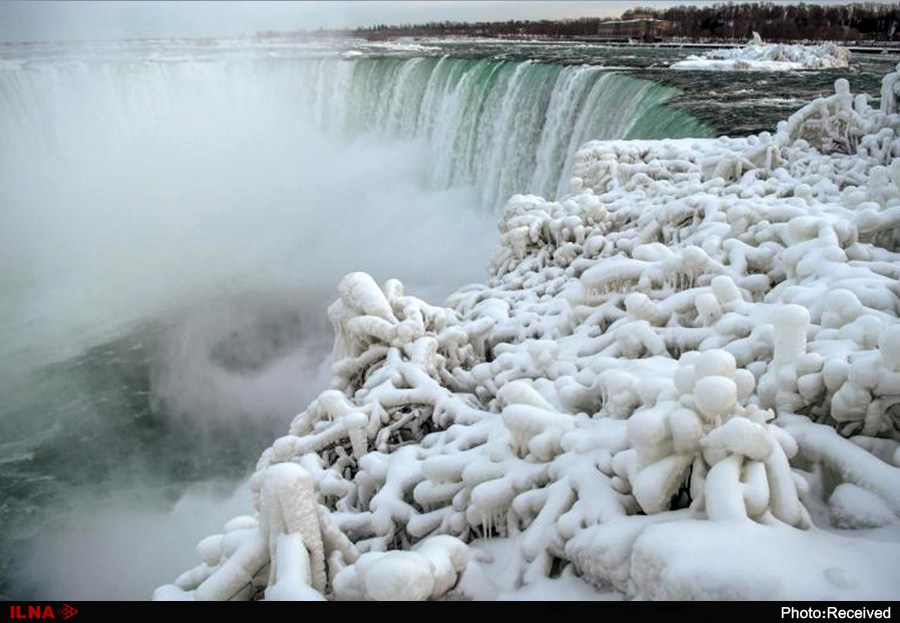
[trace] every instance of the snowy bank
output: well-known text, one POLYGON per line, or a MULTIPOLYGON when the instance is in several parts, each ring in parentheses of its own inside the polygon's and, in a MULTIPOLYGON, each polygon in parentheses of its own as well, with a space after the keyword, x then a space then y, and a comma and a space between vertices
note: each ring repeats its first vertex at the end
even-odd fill
POLYGON ((558 572, 635 598, 895 599, 900 596, 900 259, 900 72, 886 76, 877 110, 840 79, 834 95, 811 102, 778 127, 777 133, 741 138, 590 142, 577 154, 571 195, 556 203, 536 196, 514 196, 505 207, 487 284, 464 287, 439 308, 410 295, 396 279, 379 286, 364 272, 345 276, 329 313, 335 332, 333 382, 262 455, 251 483, 255 497, 254 516, 238 517, 197 546, 202 563, 154 593, 157 599, 431 599, 477 596, 486 536, 494 556, 505 550, 506 573, 516 586, 541 587, 558 572))
POLYGON ((701 55, 692 55, 671 65, 670 69, 683 70, 754 71, 773 71, 812 70, 849 67, 850 50, 832 43, 816 45, 782 44, 765 44, 755 32, 754 39, 741 48, 714 50, 701 55))

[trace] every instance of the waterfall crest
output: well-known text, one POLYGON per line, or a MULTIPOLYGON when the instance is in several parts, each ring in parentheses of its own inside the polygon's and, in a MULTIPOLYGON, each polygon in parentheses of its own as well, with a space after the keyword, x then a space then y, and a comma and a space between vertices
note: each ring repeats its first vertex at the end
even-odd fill
MULTIPOLYGON (((439 190, 469 184, 477 186, 482 207, 496 210, 513 193, 530 193, 553 198, 566 192, 572 156, 582 144, 592 139, 667 138, 709 136, 713 131, 683 111, 665 104, 678 93, 676 89, 592 65, 567 66, 544 62, 442 57, 341 59, 328 57, 305 59, 243 59, 224 63, 135 61, 8 67, 0 72, 0 137, 13 137, 38 121, 66 117, 68 107, 80 108, 81 116, 121 132, 154 132, 154 125, 178 108, 180 100, 211 85, 224 99, 277 98, 323 129, 349 139, 371 133, 381 138, 425 141, 429 157, 428 185, 439 190)), ((37 133, 56 151, 74 142, 55 134, 52 124, 37 133)), ((94 132, 94 128, 79 126, 77 131, 94 132)))

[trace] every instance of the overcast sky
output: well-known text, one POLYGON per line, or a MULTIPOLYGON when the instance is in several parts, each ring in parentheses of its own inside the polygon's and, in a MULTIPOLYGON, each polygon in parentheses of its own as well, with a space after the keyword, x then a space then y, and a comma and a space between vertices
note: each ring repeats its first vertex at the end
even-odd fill
MULTIPOLYGON (((0 2, 0 40, 5 41, 190 36, 220 36, 268 30, 287 30, 361 26, 378 23, 408 23, 438 20, 475 21, 488 20, 562 18, 585 16, 615 16, 628 8, 651 5, 658 6, 673 3, 659 0, 628 1, 624 0, 589 1, 553 0, 521 2, 484 0, 404 1, 265 1, 186 1, 179 2, 147 1, 112 2, 108 1, 31 1, 13 0, 0 2)), ((841 0, 825 0, 817 3, 841 4, 841 0)), ((680 2, 676 4, 713 4, 709 2, 680 2)))

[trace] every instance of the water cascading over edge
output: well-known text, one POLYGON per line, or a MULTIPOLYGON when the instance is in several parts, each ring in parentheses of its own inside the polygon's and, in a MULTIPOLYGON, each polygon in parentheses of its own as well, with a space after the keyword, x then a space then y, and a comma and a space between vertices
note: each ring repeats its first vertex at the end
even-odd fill
POLYGON ((593 139, 668 138, 712 136, 713 130, 679 109, 667 107, 664 103, 679 93, 676 89, 591 66, 566 66, 530 61, 519 62, 444 57, 401 59, 374 58, 351 61, 323 60, 316 65, 314 109, 317 122, 352 136, 371 130, 388 137, 423 139, 428 143, 432 162, 429 184, 441 189, 460 184, 476 184, 483 207, 500 206, 511 194, 526 192, 554 198, 566 192, 572 156, 583 143, 593 139))
MULTIPOLYGON (((566 192, 571 159, 580 146, 591 139, 668 138, 712 136, 714 130, 666 102, 679 93, 677 89, 588 65, 569 66, 533 61, 506 61, 444 57, 374 58, 356 59, 241 59, 222 64, 181 61, 51 65, 0 71, 0 108, 10 125, 0 122, 0 134, 14 136, 35 110, 62 115, 61 102, 90 109, 90 116, 128 132, 137 131, 131 123, 137 108, 139 125, 149 132, 161 112, 176 110, 183 94, 211 85, 225 98, 246 98, 248 87, 259 96, 297 102, 297 114, 314 119, 318 126, 350 139, 371 132, 383 138, 422 140, 427 146, 429 161, 428 186, 439 189, 474 184, 484 208, 497 208, 513 193, 530 193, 553 198, 566 192), (92 86, 88 98, 64 96, 80 86, 92 86)), ((41 133, 53 135, 51 127, 41 133)))

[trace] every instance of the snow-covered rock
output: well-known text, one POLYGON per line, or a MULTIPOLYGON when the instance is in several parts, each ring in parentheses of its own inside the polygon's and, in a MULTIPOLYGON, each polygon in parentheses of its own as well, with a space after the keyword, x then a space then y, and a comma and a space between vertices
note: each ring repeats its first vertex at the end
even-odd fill
POLYGON ((900 579, 896 558, 900 512, 900 98, 900 71, 885 78, 879 110, 839 79, 835 94, 808 104, 770 134, 740 138, 590 142, 577 154, 571 195, 557 202, 534 196, 515 195, 505 207, 487 284, 464 287, 439 308, 406 294, 397 280, 379 286, 365 273, 348 274, 329 313, 336 332, 332 388, 313 401, 261 457, 252 483, 257 515, 236 519, 197 547, 202 563, 154 595, 161 599, 447 598, 473 588, 464 576, 472 540, 509 538, 517 584, 536 585, 564 565, 597 586, 612 586, 626 595, 655 598, 897 598, 900 579), (883 544, 867 541, 873 529, 883 544))
POLYGON ((767 44, 762 41, 758 34, 754 32, 754 38, 742 48, 713 50, 701 55, 690 55, 684 60, 673 63, 669 68, 679 70, 762 71, 814 70, 849 67, 850 49, 831 43, 812 45, 790 44, 767 44))

